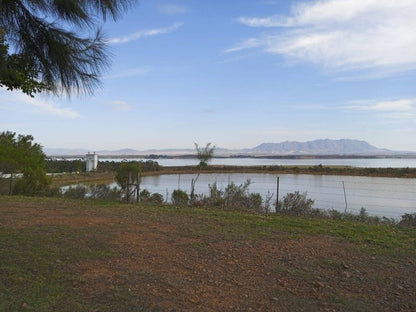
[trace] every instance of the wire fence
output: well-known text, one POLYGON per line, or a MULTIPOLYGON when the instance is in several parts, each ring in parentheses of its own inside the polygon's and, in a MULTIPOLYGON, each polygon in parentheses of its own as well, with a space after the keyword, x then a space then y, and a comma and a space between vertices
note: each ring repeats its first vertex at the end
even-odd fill
MULTIPOLYGON (((195 193, 209 195, 209 186, 216 183, 219 188, 224 190, 230 183, 241 184, 249 179, 251 183, 248 191, 258 193, 264 198, 272 195, 272 201, 276 200, 278 194, 280 201, 288 193, 296 192, 307 193, 307 197, 313 199, 315 208, 324 209, 334 209, 342 212, 359 213, 361 208, 365 208, 369 214, 391 218, 398 218, 405 213, 416 213, 416 179, 390 178, 358 177, 347 176, 343 177, 338 176, 289 175, 279 175, 267 174, 201 174, 195 184, 195 193)), ((189 194, 191 190, 191 181, 197 177, 193 174, 163 175, 143 178, 141 188, 145 188, 152 192, 157 192, 163 195, 168 202, 170 200, 170 196, 175 189, 181 189, 189 194)))

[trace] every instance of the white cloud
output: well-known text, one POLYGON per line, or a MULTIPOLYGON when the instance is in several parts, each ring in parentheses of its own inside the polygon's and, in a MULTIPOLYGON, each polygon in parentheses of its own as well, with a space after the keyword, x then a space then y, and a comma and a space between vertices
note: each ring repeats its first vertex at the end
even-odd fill
POLYGON ((416 124, 416 98, 408 98, 406 99, 400 99, 381 101, 362 100, 356 101, 352 101, 343 106, 340 107, 342 110, 352 112, 365 112, 370 113, 373 117, 386 123, 386 122, 395 124, 399 124, 401 127, 405 123, 416 124))
POLYGON ((411 113, 412 111, 416 112, 416 98, 410 98, 408 99, 401 99, 385 101, 353 101, 348 104, 343 108, 350 110, 370 111, 381 112, 396 112, 405 115, 411 113))
POLYGON ((19 91, 5 91, 0 93, 2 97, 1 108, 13 110, 17 110, 21 111, 20 109, 16 109, 16 106, 23 104, 29 107, 28 112, 34 112, 52 115, 64 118, 74 119, 82 117, 79 113, 70 108, 61 107, 53 102, 46 100, 40 99, 37 97, 33 98, 19 91))
POLYGON ((132 110, 132 105, 131 105, 124 101, 118 100, 110 102, 110 106, 111 105, 117 110, 124 111, 128 111, 132 110))
POLYGON ((188 12, 188 8, 184 6, 180 5, 172 4, 162 4, 157 6, 158 11, 163 14, 170 15, 183 14, 188 12))
POLYGON ((147 68, 130 68, 132 69, 127 69, 120 72, 119 72, 105 76, 104 79, 114 79, 131 77, 140 76, 147 74, 150 70, 147 68))
POLYGON ((250 38, 237 44, 231 48, 228 49, 224 51, 226 53, 235 52, 246 49, 260 47, 264 45, 264 44, 263 40, 259 38, 250 38))
POLYGON ((157 35, 170 33, 177 30, 178 29, 184 24, 182 23, 176 23, 172 25, 167 27, 161 28, 157 28, 145 30, 141 30, 129 35, 120 37, 116 37, 112 38, 107 41, 110 44, 122 44, 137 40, 146 37, 154 36, 157 35))
POLYGON ((329 70, 338 71, 365 70, 369 71, 380 70, 393 73, 401 71, 416 69, 416 0, 325 0, 302 3, 293 7, 290 15, 286 16, 252 17, 239 17, 238 22, 251 27, 267 27, 269 31, 258 36, 244 41, 226 50, 226 52, 233 52, 245 49, 262 47, 267 52, 285 56, 292 61, 318 64, 329 70))

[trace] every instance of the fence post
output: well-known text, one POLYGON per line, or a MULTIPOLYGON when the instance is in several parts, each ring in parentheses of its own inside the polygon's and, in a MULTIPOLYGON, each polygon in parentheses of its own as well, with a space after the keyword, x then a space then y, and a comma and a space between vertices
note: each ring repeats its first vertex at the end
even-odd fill
POLYGON ((277 179, 276 190, 276 201, 275 212, 277 213, 279 209, 278 204, 279 206, 279 184, 280 180, 278 175, 277 179))
POLYGON ((345 203, 345 209, 344 213, 348 212, 347 211, 347 200, 345 186, 344 181, 342 181, 344 195, 345 203))
POLYGON ((140 188, 141 178, 138 172, 137 174, 137 178, 136 193, 137 199, 136 197, 136 202, 139 203, 140 203, 140 188))

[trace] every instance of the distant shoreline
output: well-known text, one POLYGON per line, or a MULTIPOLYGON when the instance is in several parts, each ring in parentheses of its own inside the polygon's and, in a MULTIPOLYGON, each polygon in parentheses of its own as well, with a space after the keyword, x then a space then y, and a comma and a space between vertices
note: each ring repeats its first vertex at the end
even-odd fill
MULTIPOLYGON (((416 159, 416 154, 408 154, 386 155, 246 155, 243 154, 239 155, 219 155, 214 157, 214 159, 239 159, 243 158, 258 159, 416 159)), ((196 156, 192 154, 172 155, 159 155, 155 154, 147 155, 102 155, 98 154, 99 158, 103 160, 110 159, 143 159, 147 160, 168 159, 196 159, 196 156)), ((80 158, 84 158, 85 154, 77 154, 75 155, 47 155, 48 158, 57 159, 80 158)))

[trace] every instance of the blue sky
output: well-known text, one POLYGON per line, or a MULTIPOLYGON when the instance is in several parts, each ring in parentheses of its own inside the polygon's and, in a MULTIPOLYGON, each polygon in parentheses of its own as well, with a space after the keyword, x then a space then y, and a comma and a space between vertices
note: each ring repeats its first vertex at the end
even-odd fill
POLYGON ((143 0, 117 22, 107 22, 103 26, 112 56, 112 65, 102 78, 102 86, 96 90, 93 96, 72 96, 70 100, 39 94, 33 99, 20 93, 0 89, 0 129, 31 135, 45 147, 84 148, 91 150, 129 148, 142 150, 153 148, 193 148, 193 141, 202 144, 210 142, 220 147, 235 148, 253 147, 263 142, 302 141, 324 138, 348 138, 364 140, 379 147, 401 150, 416 150, 416 0, 360 0, 282 1, 241 0, 237 1, 164 0, 158 1, 143 0))

